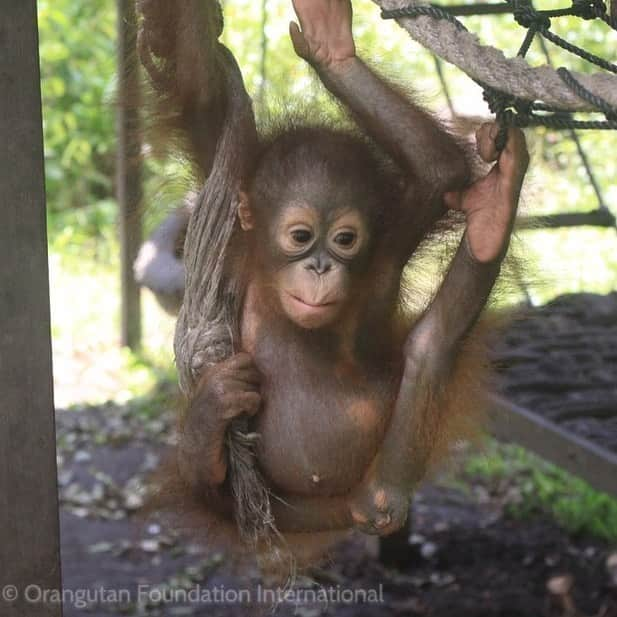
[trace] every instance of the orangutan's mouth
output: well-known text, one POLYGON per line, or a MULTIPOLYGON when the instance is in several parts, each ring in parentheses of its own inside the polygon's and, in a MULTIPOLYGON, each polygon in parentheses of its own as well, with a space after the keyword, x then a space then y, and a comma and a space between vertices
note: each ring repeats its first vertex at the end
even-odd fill
POLYGON ((337 303, 333 301, 327 302, 321 302, 317 303, 309 302, 293 294, 288 294, 294 301, 310 309, 314 309, 318 310, 334 306, 337 303))

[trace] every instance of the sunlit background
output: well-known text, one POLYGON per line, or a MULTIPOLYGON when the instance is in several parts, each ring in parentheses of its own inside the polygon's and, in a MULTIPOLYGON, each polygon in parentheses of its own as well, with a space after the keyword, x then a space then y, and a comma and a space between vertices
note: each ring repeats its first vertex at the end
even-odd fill
MULTIPOLYGON (((142 292, 143 346, 138 352, 120 346, 120 254, 115 183, 116 129, 115 123, 116 5, 109 0, 38 0, 44 117, 55 393, 57 408, 71 410, 59 416, 69 428, 60 434, 60 460, 67 468, 88 461, 93 444, 115 442, 117 426, 126 423, 121 436, 127 442, 142 428, 168 439, 170 413, 159 423, 160 411, 169 411, 168 394, 176 391, 172 344, 174 319, 163 312, 149 291, 142 292), (108 401, 115 404, 96 408, 92 416, 112 417, 112 438, 97 435, 89 443, 70 422, 81 412, 108 401)), ((516 446, 503 446, 490 440, 484 455, 474 456, 446 482, 477 503, 495 505, 521 515, 552 513, 557 524, 577 533, 581 531, 614 544, 617 540, 617 501, 516 446)), ((237 57, 260 118, 274 116, 297 105, 312 107, 330 116, 341 113, 303 62, 294 55, 287 32, 293 13, 290 0, 226 0, 224 41, 237 57)), ((517 303, 527 299, 539 305, 563 293, 585 291, 606 293, 617 290, 617 232, 613 229, 584 227, 520 232, 515 247, 524 258, 523 271, 499 302, 517 303)), ((369 0, 354 0, 356 38, 361 56, 445 119, 452 117, 447 96, 456 114, 478 121, 491 118, 479 87, 457 68, 442 63, 443 82, 438 75, 435 58, 393 22, 383 21, 375 4, 369 0)), ((532 157, 522 205, 523 215, 592 211, 600 205, 571 135, 540 128, 526 131, 532 157)), ((144 218, 146 236, 172 210, 180 204, 187 188, 186 171, 178 160, 156 161, 146 156, 144 218)), ((617 215, 617 132, 578 132, 606 205, 617 215)), ((617 33, 599 23, 564 17, 554 21, 554 30, 569 41, 613 62, 617 61, 617 33)), ((510 15, 464 18, 464 22, 483 42, 501 49, 508 56, 515 55, 525 34, 510 15)), ((583 72, 594 71, 593 66, 557 48, 549 47, 552 64, 583 72)), ((542 49, 534 44, 527 58, 536 66, 546 62, 542 49)), ((73 505, 64 486, 60 497, 64 508, 73 505)), ((535 3, 538 8, 554 8, 558 2, 535 3)), ((86 494, 86 507, 98 501, 86 494)))
MULTIPOLYGON (((39 4, 43 85, 56 396, 60 408, 82 401, 124 400, 149 388, 161 374, 171 375, 173 321, 157 307, 149 293, 144 293, 145 332, 143 353, 136 355, 118 347, 119 299, 117 209, 114 197, 115 124, 114 113, 116 15, 114 4, 104 0, 42 0, 39 4)), ((225 40, 237 56, 260 114, 266 107, 272 112, 298 101, 335 113, 322 88, 292 51, 287 32, 292 13, 288 0, 268 0, 265 17, 260 2, 227 1, 225 40)), ((606 292, 617 288, 617 238, 613 229, 575 228, 521 234, 529 261, 528 292, 535 303, 565 292, 584 290, 606 292)), ((356 34, 361 55, 398 83, 411 87, 433 110, 445 116, 449 114, 444 90, 436 72, 434 57, 408 37, 395 23, 381 20, 377 7, 368 0, 355 0, 356 34)), ((533 156, 523 209, 532 214, 596 209, 597 201, 573 142, 566 133, 537 129, 526 131, 533 156)), ((146 230, 150 230, 181 198, 186 186, 178 163, 149 161, 147 166, 145 212, 146 230)), ((609 208, 617 202, 617 134, 599 131, 578 133, 609 208)), ((555 20, 555 30, 568 40, 609 59, 617 47, 616 32, 572 18, 555 20)), ((515 54, 525 32, 507 16, 465 18, 465 23, 485 43, 494 45, 509 55, 515 54)), ((443 64, 443 72, 455 111, 465 115, 489 117, 479 88, 457 68, 443 64)), ((582 71, 593 70, 587 63, 556 48, 550 50, 553 63, 582 71)), ((532 64, 544 63, 541 49, 535 46, 528 55, 532 64)))

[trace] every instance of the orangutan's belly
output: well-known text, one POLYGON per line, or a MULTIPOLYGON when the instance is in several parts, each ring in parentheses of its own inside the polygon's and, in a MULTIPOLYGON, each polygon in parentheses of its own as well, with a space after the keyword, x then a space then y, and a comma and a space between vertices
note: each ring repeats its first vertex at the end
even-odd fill
POLYGON ((278 375, 275 383, 263 389, 264 405, 256 419, 255 429, 261 434, 258 451, 258 461, 266 477, 277 491, 319 495, 343 494, 358 484, 372 460, 382 440, 390 411, 381 393, 367 393, 366 382, 356 393, 352 384, 334 384, 331 379, 299 380, 295 375, 286 380, 278 375))

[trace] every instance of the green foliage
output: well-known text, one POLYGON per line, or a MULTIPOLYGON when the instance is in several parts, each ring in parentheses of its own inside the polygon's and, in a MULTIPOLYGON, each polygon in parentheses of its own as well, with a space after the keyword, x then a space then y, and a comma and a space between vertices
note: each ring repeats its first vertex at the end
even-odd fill
MULTIPOLYGON (((55 214, 71 209, 92 209, 76 223, 86 223, 82 234, 109 237, 111 218, 98 216, 108 205, 96 205, 113 197, 113 177, 115 153, 114 89, 116 21, 115 4, 102 0, 40 0, 39 15, 45 132, 45 150, 51 235, 62 232, 67 221, 55 214)), ((245 0, 225 1, 226 27, 224 39, 237 56, 260 115, 278 113, 297 101, 329 114, 336 110, 303 61, 295 56, 288 37, 288 22, 295 17, 289 0, 268 0, 264 40, 262 3, 245 0)), ((432 56, 408 37, 395 23, 381 20, 376 5, 369 0, 354 0, 356 40, 361 54, 401 84, 412 83, 433 109, 445 109, 445 98, 435 72, 432 56)), ((572 141, 555 132, 540 129, 528 132, 533 151, 532 186, 539 189, 533 200, 533 213, 595 208, 595 198, 572 141)), ((572 42, 609 59, 617 38, 602 24, 569 18, 554 20, 554 29, 572 42)), ((582 138, 610 205, 617 199, 617 189, 612 181, 617 171, 617 162, 612 154, 617 144, 614 134, 591 133, 582 138)), ((514 55, 525 31, 507 16, 466 18, 465 23, 485 42, 514 55)), ((443 66, 455 107, 463 112, 486 113, 478 88, 456 68, 443 66)), ((147 203, 154 202, 161 189, 156 177, 175 178, 179 166, 150 166, 146 179, 147 203)), ((595 70, 590 64, 551 46, 554 63, 583 71, 595 70)), ((155 222, 183 192, 176 188, 164 198, 168 206, 156 209, 155 222)), ((533 65, 545 62, 540 48, 534 44, 528 58, 533 65)), ((541 6, 556 7, 556 0, 545 0, 541 6)))
POLYGON ((92 203, 86 204, 79 208, 64 209, 54 212, 49 212, 50 230, 50 242, 53 252, 68 260, 72 258, 78 260, 88 259, 106 263, 113 263, 118 261, 117 257, 119 249, 116 234, 117 203, 111 199, 102 199, 92 203))
POLYGON ((110 196, 113 182, 114 152, 114 119, 111 105, 115 64, 115 5, 104 0, 42 0, 38 2, 39 14, 40 42, 48 200, 51 213, 73 208, 78 208, 110 196))
POLYGON ((592 489, 587 483, 548 463, 518 446, 500 444, 492 441, 484 454, 471 457, 465 464, 465 476, 487 483, 490 490, 504 494, 506 507, 510 514, 516 517, 523 518, 549 512, 567 529, 574 533, 587 534, 613 542, 617 539, 617 499, 592 489))

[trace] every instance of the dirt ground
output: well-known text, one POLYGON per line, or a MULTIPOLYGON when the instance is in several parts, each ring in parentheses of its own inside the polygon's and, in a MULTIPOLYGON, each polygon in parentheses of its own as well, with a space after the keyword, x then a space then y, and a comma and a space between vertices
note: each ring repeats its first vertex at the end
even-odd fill
POLYGON ((384 567, 375 556, 375 546, 355 535, 334 551, 324 566, 297 580, 295 588, 286 592, 260 580, 254 568, 236 574, 229 560, 220 554, 204 550, 153 519, 144 521, 136 513, 142 505, 144 481, 169 437, 169 417, 145 421, 132 408, 108 406, 58 413, 62 549, 66 617, 86 615, 245 616, 269 615, 273 610, 272 600, 279 594, 275 614, 314 617, 322 615, 348 616, 531 617, 617 617, 617 555, 600 542, 570 536, 549 519, 512 520, 504 512, 501 496, 472 481, 463 489, 433 485, 418 492, 413 507, 413 532, 407 542, 406 563, 398 568, 384 567))

